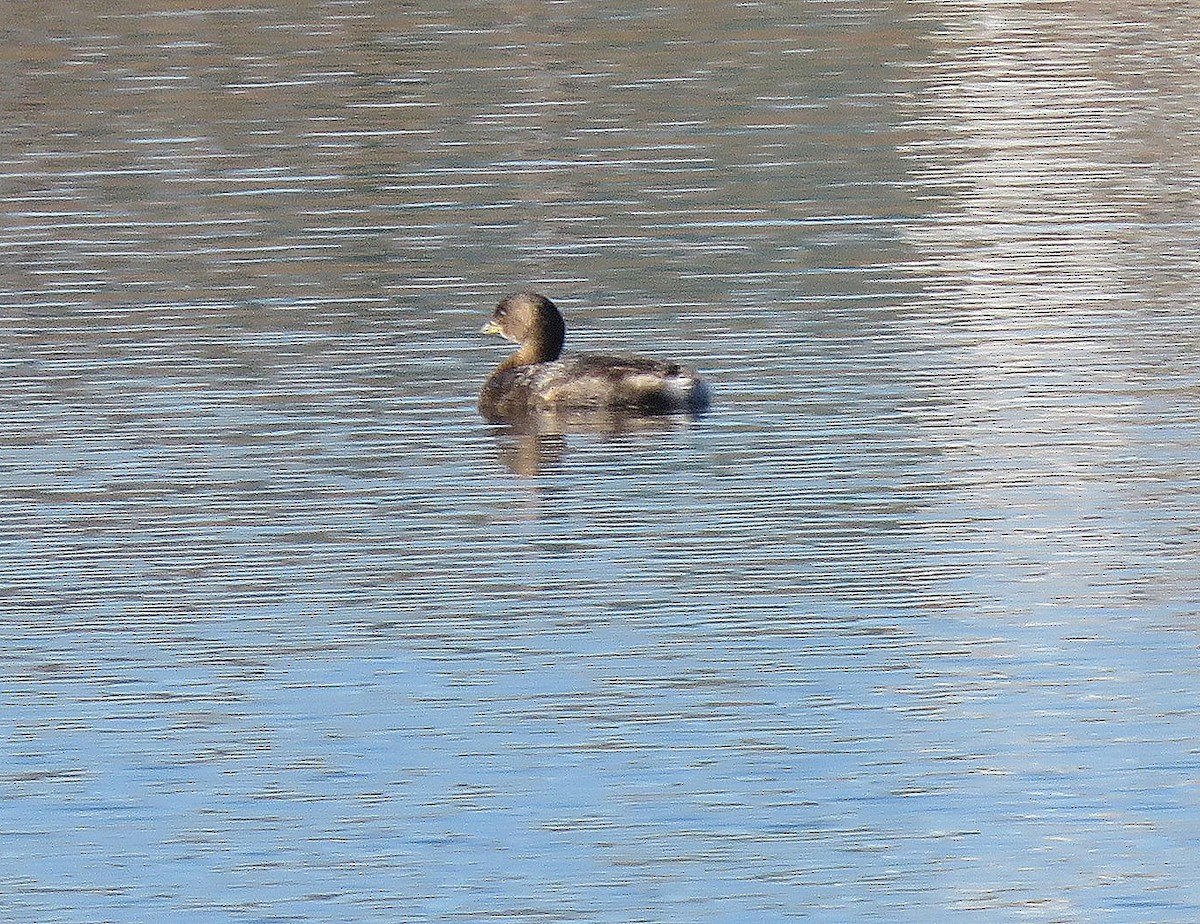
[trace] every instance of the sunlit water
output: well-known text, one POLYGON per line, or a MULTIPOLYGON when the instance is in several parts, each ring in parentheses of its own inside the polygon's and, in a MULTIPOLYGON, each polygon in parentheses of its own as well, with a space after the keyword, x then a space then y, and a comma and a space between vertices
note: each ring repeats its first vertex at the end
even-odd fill
POLYGON ((1146 921, 1200 920, 1200 579, 1200 470, 1198 12, 1180 4, 1015 3, 503 4, 437 10, 373 2, 265 5, 105 4, 106 13, 48 1, 28 6, 0 55, 0 408, 0 592, 3 596, 0 912, 11 921, 1146 921), (476 332, 501 293, 534 285, 565 307, 574 348, 641 350, 697 365, 714 384, 715 407, 698 421, 532 439, 483 422, 474 396, 504 349, 476 332))

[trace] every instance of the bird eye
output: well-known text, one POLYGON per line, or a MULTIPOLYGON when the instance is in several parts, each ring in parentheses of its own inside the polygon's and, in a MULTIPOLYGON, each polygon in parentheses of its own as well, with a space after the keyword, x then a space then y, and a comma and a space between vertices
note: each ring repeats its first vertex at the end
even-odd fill
POLYGON ((500 318, 504 317, 507 313, 507 308, 503 307, 498 307, 494 313, 495 317, 500 318))

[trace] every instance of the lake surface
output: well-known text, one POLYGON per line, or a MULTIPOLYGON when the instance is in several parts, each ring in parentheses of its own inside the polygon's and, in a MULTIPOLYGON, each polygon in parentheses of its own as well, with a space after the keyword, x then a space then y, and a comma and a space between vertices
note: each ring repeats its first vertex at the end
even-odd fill
POLYGON ((1192 922, 1200 919, 1200 185, 1200 6, 1043 2, 393 4, 364 0, 227 6, 167 0, 80 5, 42 0, 24 5, 0 53, 0 698, 0 918, 21 922, 884 921, 1192 922), (696 364, 714 385, 711 413, 654 427, 531 437, 480 419, 475 395, 505 347, 477 333, 497 299, 530 286, 564 307, 574 349, 634 349, 696 364))

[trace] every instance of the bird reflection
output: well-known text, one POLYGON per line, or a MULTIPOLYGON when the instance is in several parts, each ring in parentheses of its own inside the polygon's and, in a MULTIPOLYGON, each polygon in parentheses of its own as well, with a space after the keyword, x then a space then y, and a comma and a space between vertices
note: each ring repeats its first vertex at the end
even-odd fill
POLYGON ((495 426, 500 460, 509 471, 519 476, 534 476, 553 469, 569 450, 569 436, 596 437, 607 440, 619 440, 630 435, 652 432, 670 432, 685 428, 701 415, 697 413, 653 414, 637 413, 618 409, 538 408, 505 415, 489 413, 483 416, 495 426))

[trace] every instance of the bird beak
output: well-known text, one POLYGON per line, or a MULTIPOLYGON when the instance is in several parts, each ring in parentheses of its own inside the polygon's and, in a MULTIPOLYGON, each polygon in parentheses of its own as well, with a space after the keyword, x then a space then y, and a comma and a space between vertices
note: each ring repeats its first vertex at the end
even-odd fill
POLYGON ((502 334, 501 328, 494 319, 490 319, 481 327, 481 332, 487 334, 502 334))

